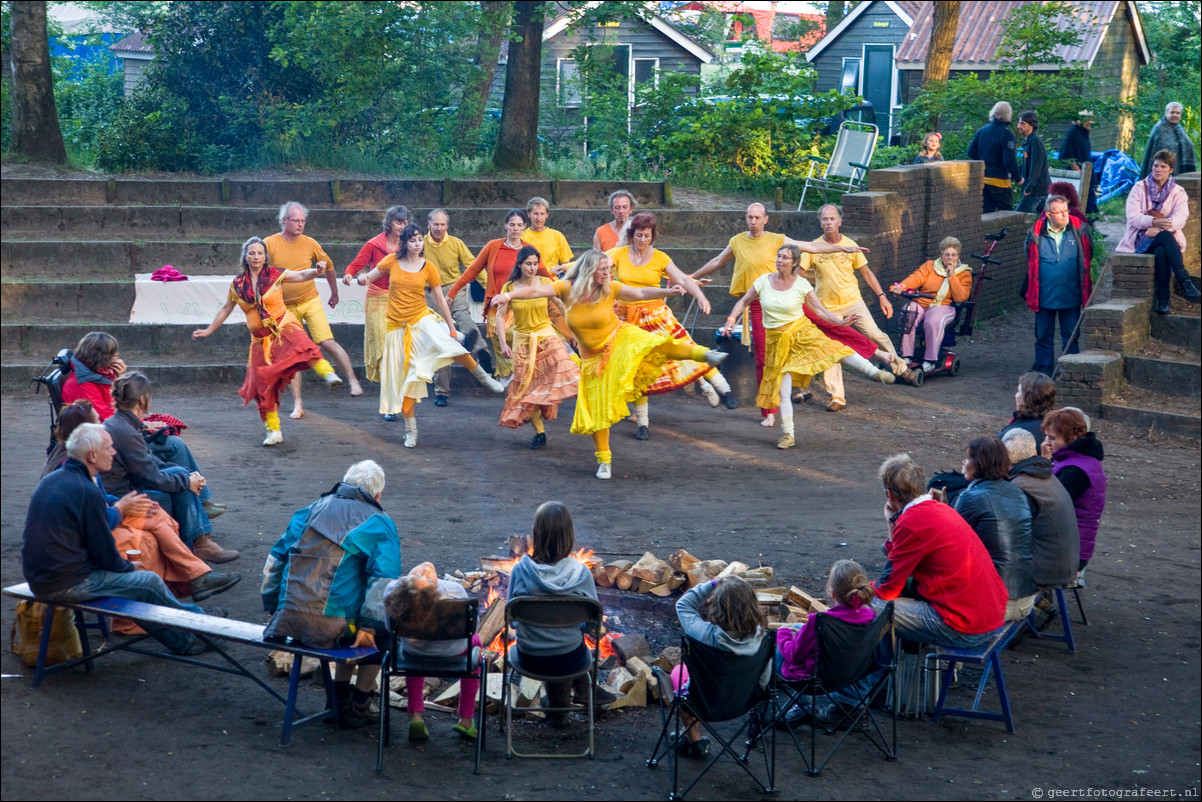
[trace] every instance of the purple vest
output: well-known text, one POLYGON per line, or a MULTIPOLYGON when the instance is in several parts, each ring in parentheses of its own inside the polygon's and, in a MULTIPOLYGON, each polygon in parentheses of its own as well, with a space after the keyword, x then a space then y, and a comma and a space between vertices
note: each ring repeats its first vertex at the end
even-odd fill
POLYGON ((1080 533, 1080 559, 1089 560, 1093 555, 1100 518, 1104 509, 1106 497, 1106 479, 1100 460, 1074 450, 1069 447, 1064 447, 1053 453, 1054 473, 1058 476, 1064 468, 1072 466, 1082 470, 1090 479, 1090 486, 1074 503, 1080 533))

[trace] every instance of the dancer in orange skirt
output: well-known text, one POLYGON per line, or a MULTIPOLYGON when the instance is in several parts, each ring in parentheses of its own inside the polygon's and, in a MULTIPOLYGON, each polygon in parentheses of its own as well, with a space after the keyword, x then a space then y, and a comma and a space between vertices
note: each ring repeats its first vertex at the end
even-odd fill
MULTIPOLYGON (((651 213, 639 213, 632 218, 626 232, 627 244, 607 252, 614 262, 617 279, 630 287, 659 287, 665 278, 683 287, 694 298, 702 313, 709 314, 710 305, 699 284, 678 268, 667 254, 653 247, 657 234, 657 220, 651 213)), ((634 407, 638 428, 634 437, 639 440, 649 440, 649 420, 647 396, 668 393, 697 381, 703 395, 713 408, 724 402, 728 409, 736 409, 738 404, 728 383, 717 369, 704 363, 672 360, 667 363, 662 374, 634 407)), ((617 304, 615 310, 620 318, 649 332, 670 336, 679 343, 696 344, 677 320, 664 300, 656 300, 617 304)))
POLYGON ((283 300, 282 284, 309 281, 325 273, 326 265, 299 271, 286 271, 266 265, 266 248, 262 239, 253 236, 243 244, 240 262, 241 271, 232 282, 227 300, 208 327, 192 332, 193 340, 208 337, 224 323, 236 305, 243 310, 252 337, 245 380, 238 392, 246 405, 255 400, 267 431, 263 446, 273 446, 283 442, 278 411, 281 393, 297 373, 311 366, 322 378, 334 373, 332 366, 324 359, 295 316, 287 310, 283 300))
MULTIPOLYGON (((513 301, 497 305, 496 328, 502 354, 513 361, 514 371, 500 419, 501 426, 517 428, 527 422, 531 423, 536 433, 528 448, 541 449, 546 445, 547 439, 543 421, 556 419, 559 402, 577 395, 579 371, 552 324, 549 313, 550 304, 563 307, 558 299, 539 298, 513 301), (513 311, 512 347, 506 335, 509 311, 513 311)), ((518 253, 516 265, 502 291, 510 293, 521 287, 535 287, 552 284, 554 280, 539 276, 540 252, 528 244, 518 253)), ((574 339, 569 329, 564 332, 569 341, 574 339)))

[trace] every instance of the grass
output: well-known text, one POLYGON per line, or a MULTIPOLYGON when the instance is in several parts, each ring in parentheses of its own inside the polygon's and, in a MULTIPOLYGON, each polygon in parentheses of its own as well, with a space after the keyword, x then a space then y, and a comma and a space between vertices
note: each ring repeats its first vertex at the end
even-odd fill
POLYGON ((1116 196, 1099 205, 1099 213, 1102 219, 1107 222, 1124 222, 1126 219, 1126 196, 1116 196))

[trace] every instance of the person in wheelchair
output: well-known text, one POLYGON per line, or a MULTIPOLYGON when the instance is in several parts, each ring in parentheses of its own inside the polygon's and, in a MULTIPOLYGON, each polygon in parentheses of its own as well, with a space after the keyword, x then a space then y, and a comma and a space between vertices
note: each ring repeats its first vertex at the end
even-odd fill
POLYGON ((902 355, 912 366, 915 360, 915 347, 920 325, 925 338, 922 368, 925 373, 935 370, 946 330, 955 321, 957 312, 953 304, 968 301, 972 287, 972 267, 960 261, 961 241, 949 235, 940 242, 940 258, 925 262, 905 279, 891 286, 889 290, 909 299, 903 313, 902 355))

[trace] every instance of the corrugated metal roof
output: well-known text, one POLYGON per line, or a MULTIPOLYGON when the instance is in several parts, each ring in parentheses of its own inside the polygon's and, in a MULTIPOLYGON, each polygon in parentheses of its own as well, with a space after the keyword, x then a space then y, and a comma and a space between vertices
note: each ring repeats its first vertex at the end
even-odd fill
POLYGON ((110 46, 110 51, 117 53, 126 53, 152 55, 154 50, 147 41, 143 33, 139 32, 128 35, 110 46))
MULTIPOLYGON (((961 13, 952 56, 952 69, 968 69, 995 65, 998 60, 997 51, 1002 39, 1002 23, 1014 9, 1026 3, 1016 0, 981 1, 961 3, 961 13)), ((1076 14, 1061 14, 1055 23, 1058 29, 1078 28, 1085 34, 1078 46, 1056 48, 1058 63, 1091 62, 1096 54, 1107 26, 1120 6, 1116 0, 1078 0, 1076 14)), ((921 2, 909 34, 897 50, 896 58, 899 68, 924 64, 931 36, 934 2, 921 2)))

